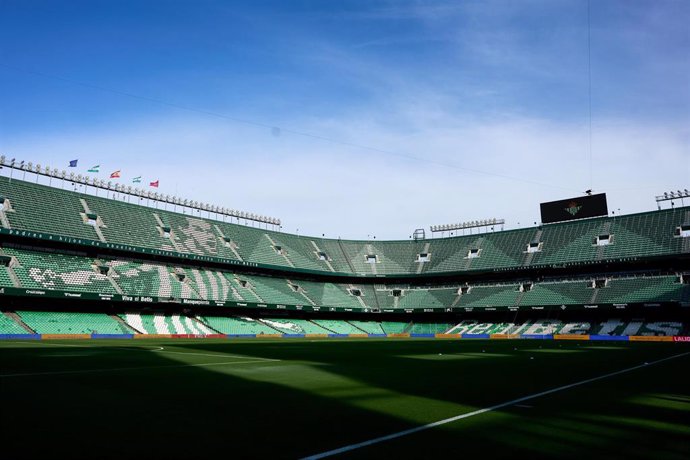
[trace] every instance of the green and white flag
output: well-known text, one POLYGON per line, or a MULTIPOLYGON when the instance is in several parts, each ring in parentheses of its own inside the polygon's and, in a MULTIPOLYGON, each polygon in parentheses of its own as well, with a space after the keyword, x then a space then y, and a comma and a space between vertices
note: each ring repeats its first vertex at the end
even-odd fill
POLYGON ((88 168, 88 172, 97 173, 99 172, 100 165, 97 165, 93 166, 89 169, 88 168))
POLYGON ((141 183, 142 179, 142 177, 140 176, 133 178, 133 183, 141 183))

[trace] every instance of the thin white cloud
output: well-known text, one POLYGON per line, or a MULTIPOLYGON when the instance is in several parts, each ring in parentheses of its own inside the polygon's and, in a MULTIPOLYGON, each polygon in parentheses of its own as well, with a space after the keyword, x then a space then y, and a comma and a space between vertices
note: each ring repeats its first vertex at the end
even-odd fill
MULTIPOLYGON (((122 169, 124 183, 141 174, 147 180, 161 179, 161 192, 284 219, 284 231, 348 238, 383 238, 406 239, 415 228, 437 224, 493 217, 506 218, 511 229, 538 221, 538 202, 569 197, 590 187, 586 127, 528 119, 514 119, 498 122, 473 122, 436 112, 428 123, 418 113, 412 118, 419 120, 406 136, 397 127, 373 122, 366 116, 337 120, 302 122, 325 134, 419 157, 415 159, 373 152, 288 134, 277 137, 267 130, 248 128, 198 117, 153 120, 89 133, 72 132, 36 139, 20 139, 2 147, 14 157, 59 167, 78 157, 84 167, 100 163, 103 178, 111 170, 122 169), (467 172, 466 168, 514 177, 520 180, 467 172)), ((593 179, 595 191, 614 191, 609 194, 610 208, 628 213, 654 209, 653 194, 669 189, 685 188, 690 174, 690 152, 687 142, 688 131, 680 127, 656 126, 609 122, 595 126, 593 179)))

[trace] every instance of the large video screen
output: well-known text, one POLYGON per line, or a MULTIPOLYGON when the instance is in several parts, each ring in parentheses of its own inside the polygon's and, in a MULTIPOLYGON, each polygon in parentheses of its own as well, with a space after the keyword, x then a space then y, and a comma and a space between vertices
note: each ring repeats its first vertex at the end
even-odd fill
POLYGON ((592 195, 549 202, 545 203, 541 203, 541 217, 542 223, 548 223, 564 221, 608 215, 607 201, 605 192, 600 194, 592 195))

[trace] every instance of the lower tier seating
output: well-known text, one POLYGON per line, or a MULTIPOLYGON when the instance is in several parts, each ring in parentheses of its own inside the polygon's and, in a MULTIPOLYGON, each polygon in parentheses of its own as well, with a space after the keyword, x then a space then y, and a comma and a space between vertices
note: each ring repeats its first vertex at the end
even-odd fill
POLYGON ((133 332, 107 314, 99 313, 54 312, 24 311, 17 311, 23 322, 39 334, 128 334, 133 332))
MULTIPOLYGON (((307 334, 444 334, 480 335, 491 334, 544 335, 562 334, 614 336, 690 336, 690 323, 679 321, 652 321, 641 319, 620 319, 614 318, 592 321, 562 321, 558 319, 532 319, 519 322, 484 322, 474 319, 464 320, 458 323, 403 322, 377 321, 270 318, 255 318, 244 316, 191 316, 179 315, 127 313, 120 315, 122 322, 104 313, 25 311, 16 312, 21 321, 38 334, 170 334, 203 335, 217 334, 244 335, 307 334)), ((0 313, 0 334, 24 334, 28 333, 13 317, 11 312, 0 313)))

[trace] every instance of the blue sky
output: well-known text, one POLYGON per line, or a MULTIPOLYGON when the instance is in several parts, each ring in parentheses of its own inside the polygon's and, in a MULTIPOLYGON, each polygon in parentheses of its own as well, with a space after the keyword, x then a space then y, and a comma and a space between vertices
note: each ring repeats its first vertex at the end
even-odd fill
POLYGON ((415 227, 494 217, 504 217, 511 228, 538 220, 538 202, 569 197, 589 188, 609 193, 609 208, 629 212, 653 209, 655 193, 690 186, 690 3, 685 1, 594 1, 591 5, 592 162, 589 149, 587 1, 339 1, 244 2, 216 1, 0 1, 0 151, 9 156, 62 167, 75 157, 85 166, 101 164, 104 170, 122 169, 125 184, 135 176, 161 180, 161 192, 282 218, 286 231, 356 238, 406 238, 415 227))

